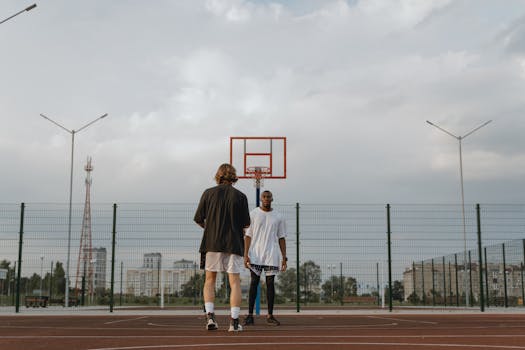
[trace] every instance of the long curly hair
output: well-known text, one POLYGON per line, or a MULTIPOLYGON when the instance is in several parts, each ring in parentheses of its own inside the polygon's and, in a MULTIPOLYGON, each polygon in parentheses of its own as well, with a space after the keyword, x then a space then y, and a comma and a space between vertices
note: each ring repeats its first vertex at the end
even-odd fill
POLYGON ((228 183, 233 183, 237 182, 238 179, 236 174, 236 170, 231 164, 225 163, 220 165, 217 171, 215 176, 215 180, 217 184, 228 183))

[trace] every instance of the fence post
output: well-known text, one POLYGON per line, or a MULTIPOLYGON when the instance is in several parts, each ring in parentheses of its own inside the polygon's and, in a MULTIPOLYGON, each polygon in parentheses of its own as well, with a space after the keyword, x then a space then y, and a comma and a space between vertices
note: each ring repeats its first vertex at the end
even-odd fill
POLYGON ((422 297, 423 305, 426 305, 426 298, 425 287, 424 270, 424 261, 421 262, 422 272, 422 297))
POLYGON ((469 299, 471 302, 471 306, 475 305, 474 304, 473 292, 472 285, 472 267, 471 256, 471 252, 469 249, 468 253, 468 257, 469 275, 469 299))
POLYGON ((52 297, 53 293, 52 287, 53 283, 53 273, 54 261, 51 261, 50 271, 49 286, 49 301, 51 302, 52 297))
POLYGON ((478 204, 476 205, 477 221, 477 227, 478 249, 478 254, 479 276, 479 295, 480 311, 484 313, 484 304, 483 281, 483 271, 482 248, 481 231, 480 210, 480 205, 478 204))
POLYGON ((523 263, 520 263, 521 267, 521 306, 525 306, 525 289, 523 287, 524 284, 523 279, 523 270, 525 266, 524 267, 523 263))
POLYGON ((16 295, 15 310, 17 314, 19 312, 20 304, 20 289, 21 277, 22 255, 23 240, 24 224, 24 219, 25 203, 21 203, 20 226, 19 238, 18 265, 16 295))
POLYGON ((486 294, 486 306, 489 307, 490 300, 490 296, 488 280, 488 268, 487 251, 487 247, 483 248, 484 252, 484 257, 485 275, 486 294))
POLYGON ((376 262, 376 275, 377 293, 377 302, 378 308, 381 304, 380 288, 379 275, 379 262, 376 262))
POLYGON ((111 271, 111 276, 110 297, 110 312, 113 312, 114 302, 114 289, 115 267, 115 255, 116 233, 116 214, 117 204, 113 204, 113 217, 112 238, 112 250, 111 271))
POLYGON ((299 239, 300 235, 300 230, 299 232, 300 224, 299 217, 300 211, 300 207, 299 203, 296 203, 296 312, 300 312, 300 272, 299 274, 300 268, 300 243, 299 239))
POLYGON ((522 298, 522 306, 525 306, 525 296, 524 279, 524 266, 525 268, 523 261, 521 264, 520 262, 521 268, 521 280, 522 298))
POLYGON ((504 289, 504 305, 506 309, 508 306, 508 296, 507 287, 506 268, 506 258, 505 247, 505 243, 502 243, 502 247, 503 263, 503 269, 504 289))
POLYGON ((455 252, 454 256, 455 260, 455 271, 456 297, 456 304, 458 308, 459 306, 459 291, 458 274, 458 268, 457 259, 457 255, 455 252))
POLYGON ((445 256, 442 257, 443 275, 443 293, 444 305, 446 308, 447 304, 447 299, 446 280, 446 271, 445 256))
MULTIPOLYGON (((123 288, 122 289, 123 283, 123 261, 121 261, 120 274, 120 289, 119 302, 119 306, 122 306, 123 288)), ((195 280, 194 283, 195 285, 195 280)), ((195 264, 194 265, 195 267, 195 264)), ((195 302, 194 303, 195 305, 195 302)))
POLYGON ((435 287, 435 282, 434 265, 434 258, 432 258, 431 266, 432 270, 432 305, 435 306, 435 296, 436 292, 435 287))
POLYGON ((389 295, 389 311, 392 312, 393 307, 392 300, 393 302, 392 291, 392 267, 391 246, 391 230, 390 209, 390 204, 387 204, 386 208, 387 210, 387 238, 388 260, 388 273, 389 295))
POLYGON ((449 294, 451 304, 452 302, 452 296, 453 298, 452 289, 452 280, 451 267, 451 263, 449 260, 448 264, 449 270, 449 294))
POLYGON ((341 294, 340 304, 343 305, 344 303, 343 299, 344 297, 344 288, 343 271, 342 273, 343 268, 343 264, 344 263, 340 262, 340 296, 341 294))
POLYGON ((415 263, 413 260, 412 267, 412 279, 413 291, 412 293, 414 296, 413 300, 416 301, 417 299, 416 282, 416 274, 415 263))

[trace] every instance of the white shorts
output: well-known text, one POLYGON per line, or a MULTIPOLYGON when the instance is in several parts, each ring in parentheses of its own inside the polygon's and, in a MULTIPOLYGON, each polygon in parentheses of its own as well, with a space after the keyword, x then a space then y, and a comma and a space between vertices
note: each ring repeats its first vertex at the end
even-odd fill
POLYGON ((206 252, 205 271, 217 272, 240 273, 244 265, 244 261, 243 257, 235 254, 216 252, 206 252))

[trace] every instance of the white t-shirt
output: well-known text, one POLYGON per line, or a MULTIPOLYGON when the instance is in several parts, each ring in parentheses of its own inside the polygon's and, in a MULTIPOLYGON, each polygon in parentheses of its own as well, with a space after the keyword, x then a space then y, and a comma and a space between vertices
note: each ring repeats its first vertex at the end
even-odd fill
POLYGON ((255 208, 250 213, 251 223, 245 234, 251 238, 251 243, 249 253, 250 262, 255 265, 280 266, 280 261, 281 255, 278 240, 286 237, 286 223, 283 216, 275 210, 267 212, 259 208, 255 208))

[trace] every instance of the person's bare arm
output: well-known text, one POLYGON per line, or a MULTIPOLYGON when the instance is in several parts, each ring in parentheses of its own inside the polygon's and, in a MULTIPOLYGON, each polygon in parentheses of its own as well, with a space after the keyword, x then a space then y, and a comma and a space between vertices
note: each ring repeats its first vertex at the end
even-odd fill
POLYGON ((282 257, 281 267, 281 271, 286 271, 287 265, 286 245, 286 243, 285 238, 280 238, 279 241, 279 246, 281 251, 282 257))
POLYGON ((251 237, 245 235, 244 240, 245 240, 244 251, 244 263, 245 267, 249 268, 250 266, 249 251, 251 243, 251 237))

